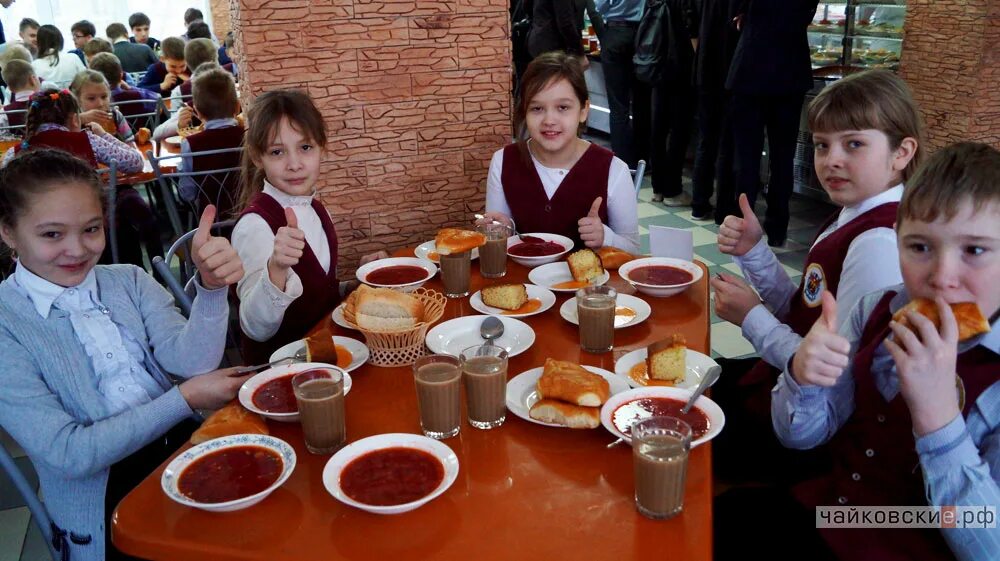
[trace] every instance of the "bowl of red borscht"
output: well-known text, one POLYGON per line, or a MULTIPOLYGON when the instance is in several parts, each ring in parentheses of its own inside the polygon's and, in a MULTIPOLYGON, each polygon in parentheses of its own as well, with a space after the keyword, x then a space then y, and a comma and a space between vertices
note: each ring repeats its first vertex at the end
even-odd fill
POLYGON ((180 504, 213 512, 226 512, 246 508, 260 502, 287 480, 296 466, 296 454, 291 445, 280 439, 266 435, 252 434, 239 434, 213 439, 184 451, 169 463, 161 477, 161 486, 166 495, 180 504))
POLYGON ((561 235, 548 233, 531 233, 518 236, 509 236, 507 243, 507 254, 512 260, 521 265, 530 268, 554 262, 559 260, 573 249, 574 243, 570 238, 561 235))
POLYGON ((437 266, 430 260, 413 257, 394 257, 392 258, 381 259, 365 264, 357 269, 356 276, 359 281, 373 287, 382 288, 392 288, 409 292, 421 286, 437 272, 437 266))
POLYGON ((692 426, 692 447, 699 445, 712 439, 721 431, 725 423, 725 417, 721 408, 713 401, 703 395, 696 400, 691 410, 686 415, 680 412, 693 392, 689 389, 663 386, 649 386, 630 390, 612 395, 601 408, 601 422, 613 435, 631 443, 631 424, 653 416, 668 416, 680 418, 692 426))
POLYGON ((679 259, 660 257, 650 257, 633 260, 619 267, 619 275, 633 286, 640 292, 651 296, 664 297, 672 296, 681 292, 702 278, 703 270, 695 263, 679 259))
POLYGON ((397 514, 414 510, 444 493, 457 479, 459 468, 458 456, 447 445, 422 435, 405 433, 390 433, 363 438, 346 446, 333 455, 324 468, 323 483, 328 492, 336 499, 348 505, 376 514, 397 514))
POLYGON ((291 378, 302 371, 329 369, 339 370, 343 375, 344 397, 348 395, 352 386, 352 379, 346 371, 332 364, 315 362, 303 362, 276 366, 261 372, 247 379, 239 390, 237 396, 244 408, 269 419, 282 422, 299 422, 298 405, 291 386, 291 378))

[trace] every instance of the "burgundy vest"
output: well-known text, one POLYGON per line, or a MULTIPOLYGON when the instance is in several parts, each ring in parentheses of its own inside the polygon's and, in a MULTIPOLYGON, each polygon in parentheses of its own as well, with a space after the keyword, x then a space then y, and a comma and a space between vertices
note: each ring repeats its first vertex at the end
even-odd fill
POLYGON ((115 103, 148 100, 148 103, 128 103, 117 107, 125 117, 129 117, 140 114, 144 114, 151 113, 156 111, 156 102, 145 97, 141 92, 136 89, 121 89, 112 95, 112 102, 115 103))
POLYGON ((579 159, 563 180, 551 199, 548 198, 536 169, 531 161, 526 162, 517 144, 511 144, 504 148, 501 180, 506 200, 518 230, 523 233, 535 232, 560 234, 572 239, 578 248, 583 245, 579 235, 578 221, 587 215, 596 197, 603 197, 599 212, 602 222, 608 223, 607 195, 609 170, 613 157, 612 152, 593 143, 579 159))
MULTIPOLYGON (((224 174, 197 176, 193 179, 200 184, 198 203, 199 211, 207 204, 215 204, 218 208, 218 216, 227 217, 232 213, 235 202, 238 197, 240 175, 240 171, 231 171, 224 174)), ((186 137, 192 152, 197 152, 221 149, 236 148, 242 145, 245 130, 237 125, 213 129, 209 129, 186 137)), ((238 151, 229 153, 198 156, 192 158, 191 172, 230 168, 239 168, 241 155, 238 151)))
MULTIPOLYGON (((8 124, 11 126, 21 126, 25 125, 26 113, 7 113, 8 124)), ((13 101, 3 107, 4 112, 15 111, 21 111, 27 109, 28 105, 26 101, 13 101)))
MULTIPOLYGON (((923 479, 916 450, 909 410, 901 393, 888 402, 878 390, 871 370, 874 354, 890 332, 888 325, 892 315, 889 305, 896 292, 889 291, 877 304, 866 324, 860 340, 862 345, 854 358, 852 370, 855 381, 855 411, 829 443, 835 463, 827 475, 799 484, 793 491, 797 499, 808 507, 821 505, 906 506, 927 505, 923 479)), ((862 561, 953 559, 952 554, 938 529, 859 529, 821 529, 824 538, 839 558, 862 561)), ((962 413, 966 415, 980 394, 1000 379, 1000 356, 980 345, 958 355, 957 372, 964 386, 966 399, 962 413)))
MULTIPOLYGON (((304 338, 309 330, 330 314, 340 301, 339 283, 336 276, 338 245, 335 229, 327 211, 317 199, 313 199, 312 206, 320 218, 329 245, 330 259, 329 272, 324 272, 310 246, 306 244, 303 255, 297 264, 292 268, 299 277, 303 286, 303 293, 286 309, 282 323, 273 337, 266 342, 257 342, 244 335, 242 339, 243 360, 250 364, 267 362, 272 352, 285 344, 304 338)), ((240 215, 257 214, 263 218, 275 233, 282 227, 287 225, 283 207, 271 196, 259 192, 240 215)))
MULTIPOLYGON (((98 164, 86 132, 82 131, 73 132, 54 129, 36 133, 27 141, 30 148, 53 148, 63 150, 88 162, 96 169, 98 164)), ((16 154, 22 149, 22 144, 17 144, 14 149, 16 154)))
MULTIPOLYGON (((804 337, 822 314, 821 295, 824 289, 836 296, 844 261, 851 243, 860 235, 869 230, 880 227, 892 228, 896 218, 898 202, 881 204, 861 214, 814 245, 808 253, 799 287, 791 300, 785 322, 799 335, 804 337)), ((739 382, 743 385, 763 384, 767 386, 768 395, 781 371, 761 359, 739 382)), ((835 222, 839 213, 835 213, 819 230, 817 237, 835 222)), ((767 409, 770 416, 768 403, 767 409)))

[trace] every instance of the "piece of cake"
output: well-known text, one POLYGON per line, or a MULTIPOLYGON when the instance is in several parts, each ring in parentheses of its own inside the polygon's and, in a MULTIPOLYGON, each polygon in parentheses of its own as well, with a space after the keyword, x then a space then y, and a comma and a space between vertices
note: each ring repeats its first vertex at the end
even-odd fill
POLYGON ((575 280, 581 282, 593 282, 604 274, 604 268, 599 256, 591 249, 586 248, 572 253, 566 258, 572 275, 575 280))
POLYGON ((543 373, 536 384, 536 389, 542 398, 556 399, 580 406, 599 407, 610 397, 610 387, 608 381, 603 377, 593 373, 574 363, 548 358, 544 366, 543 373))
POLYGON ((336 348, 331 334, 328 330, 324 329, 306 338, 306 361, 333 364, 337 364, 337 357, 336 348))
POLYGON ((579 406, 557 400, 547 399, 541 399, 532 406, 529 411, 529 417, 544 422, 562 425, 576 429, 590 429, 600 427, 600 408, 579 406))
MULTIPOLYGON (((959 340, 962 341, 991 330, 990 325, 975 302, 949 303, 959 329, 959 340)), ((906 312, 914 311, 928 318, 939 331, 941 322, 937 304, 932 300, 924 298, 915 298, 893 315, 893 320, 915 332, 916 328, 911 325, 906 312)))
POLYGON ((523 284, 503 284, 483 288, 481 294, 482 299, 484 304, 488 306, 508 310, 516 310, 523 306, 527 301, 528 297, 526 289, 523 284))
POLYGON ((676 334, 664 340, 656 342, 647 347, 647 370, 649 379, 667 380, 677 383, 683 382, 685 378, 686 366, 685 356, 686 352, 686 342, 683 335, 676 334))

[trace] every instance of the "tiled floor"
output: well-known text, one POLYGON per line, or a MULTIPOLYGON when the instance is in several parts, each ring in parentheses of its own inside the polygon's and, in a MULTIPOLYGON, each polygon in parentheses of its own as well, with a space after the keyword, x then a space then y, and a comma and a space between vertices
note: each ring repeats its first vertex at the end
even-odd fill
MULTIPOLYGON (((695 256, 707 265, 711 274, 721 271, 739 274, 739 270, 732 262, 731 258, 719 252, 715 244, 718 228, 713 221, 694 221, 689 207, 674 209, 650 202, 652 194, 647 176, 644 188, 640 190, 639 205, 641 248, 643 252, 649 252, 648 225, 667 226, 692 230, 695 256)), ((30 514, 4 474, 0 474, 0 561, 42 561, 50 558, 40 534, 30 521, 30 514)), ((808 247, 822 222, 832 213, 833 207, 796 196, 791 203, 792 215, 786 248, 778 250, 778 257, 794 281, 798 282, 808 247)), ((711 331, 712 356, 739 357, 754 353, 752 347, 742 336, 739 328, 716 317, 713 312, 711 331)), ((34 473, 29 461, 0 428, 0 438, 16 458, 21 468, 34 479, 34 473)), ((690 184, 684 185, 690 192, 690 184)))

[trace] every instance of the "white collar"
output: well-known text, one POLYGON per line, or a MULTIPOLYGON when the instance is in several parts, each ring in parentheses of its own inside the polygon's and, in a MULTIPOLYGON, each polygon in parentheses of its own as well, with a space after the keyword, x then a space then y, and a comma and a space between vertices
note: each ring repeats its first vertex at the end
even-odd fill
POLYGON ((218 119, 211 119, 204 122, 204 130, 210 130, 228 127, 235 126, 239 124, 237 119, 233 118, 222 118, 218 119))
POLYGON ((296 196, 290 195, 280 190, 272 185, 265 179, 264 181, 263 192, 276 200, 282 207, 303 206, 311 206, 313 198, 313 194, 302 196, 296 196))
POLYGON ((129 39, 125 38, 126 39, 120 39, 113 42, 113 44, 125 43, 129 43, 130 42, 129 39))
POLYGON ((891 202, 900 202, 903 193, 904 187, 902 183, 871 197, 851 207, 844 207, 839 214, 837 221, 837 227, 841 227, 862 214, 880 205, 891 202))
POLYGON ((37 275, 18 263, 13 277, 17 283, 25 292, 39 314, 44 318, 48 317, 54 302, 66 291, 78 291, 89 294, 92 298, 96 294, 97 288, 95 269, 91 269, 83 282, 74 287, 63 287, 53 283, 37 275))
POLYGON ((16 92, 12 93, 13 101, 17 102, 28 101, 32 95, 36 93, 34 90, 30 91, 26 90, 24 91, 16 92))

